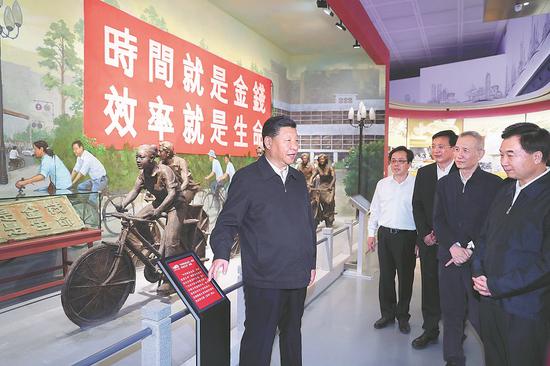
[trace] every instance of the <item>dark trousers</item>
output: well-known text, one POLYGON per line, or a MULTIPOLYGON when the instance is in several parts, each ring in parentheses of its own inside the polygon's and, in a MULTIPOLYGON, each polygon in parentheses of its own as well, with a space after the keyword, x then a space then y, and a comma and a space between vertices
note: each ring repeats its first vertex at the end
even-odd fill
POLYGON ((539 366, 543 366, 548 344, 550 340, 550 328, 548 323, 541 319, 536 320, 523 318, 506 312, 496 303, 492 299, 482 298, 480 305, 481 335, 484 345, 486 366, 522 366, 526 365, 539 366))
POLYGON ((440 300, 439 293, 439 272, 437 255, 438 247, 437 245, 428 246, 420 244, 419 248, 419 252, 421 268, 421 281, 422 285, 421 289, 423 324, 423 329, 431 334, 439 334, 439 322, 441 318, 440 300))
POLYGON ((244 285, 245 307, 245 330, 241 341, 239 366, 270 366, 273 343, 277 328, 279 329, 279 341, 281 366, 302 366, 301 321, 303 313, 306 294, 306 288, 296 289, 276 289, 260 288, 244 285))
POLYGON ((378 231, 378 254, 380 270, 379 291, 379 298, 381 314, 383 317, 407 320, 410 318, 409 307, 412 294, 412 289, 414 277, 414 270, 416 262, 415 251, 416 231, 400 231, 396 233, 392 233, 390 229, 381 226, 378 231), (398 279, 398 301, 395 289, 395 278, 396 272, 398 279))
POLYGON ((445 361, 450 362, 454 362, 460 365, 465 365, 465 358, 462 343, 462 339, 464 335, 464 327, 467 318, 478 334, 480 334, 479 319, 479 295, 473 289, 473 285, 470 266, 469 262, 459 266, 452 264, 445 268, 445 263, 440 262, 439 282, 440 288, 440 298, 443 323, 443 353, 445 361))

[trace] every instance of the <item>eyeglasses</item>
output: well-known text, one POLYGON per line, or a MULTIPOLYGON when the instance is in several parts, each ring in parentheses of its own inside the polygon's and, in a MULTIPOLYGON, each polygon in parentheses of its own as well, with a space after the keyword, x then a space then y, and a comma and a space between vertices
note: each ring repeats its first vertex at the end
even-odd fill
POLYGON ((403 164, 408 163, 408 161, 403 159, 391 159, 391 164, 403 164))
POLYGON ((452 146, 448 145, 431 145, 431 147, 429 147, 429 150, 443 150, 452 146))

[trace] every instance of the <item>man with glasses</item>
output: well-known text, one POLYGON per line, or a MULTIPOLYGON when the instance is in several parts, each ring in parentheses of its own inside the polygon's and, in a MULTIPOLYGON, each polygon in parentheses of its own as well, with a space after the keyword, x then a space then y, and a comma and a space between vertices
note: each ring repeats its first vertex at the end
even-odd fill
POLYGON ((481 228, 487 217, 489 208, 502 183, 501 177, 482 171, 478 164, 484 154, 484 139, 476 132, 468 131, 461 133, 454 148, 454 159, 458 170, 440 179, 437 184, 433 220, 434 230, 438 245, 440 299, 443 322, 443 354, 447 365, 465 365, 465 358, 462 344, 465 322, 467 318, 475 330, 479 335, 479 301, 474 292, 472 285, 470 258, 478 242, 481 228))
POLYGON ((375 233, 378 228, 378 254, 380 270, 379 287, 379 297, 381 316, 374 324, 374 328, 381 329, 398 320, 400 333, 406 334, 410 333, 409 317, 410 319, 409 308, 412 291, 416 258, 414 253, 416 237, 416 233, 412 209, 412 200, 415 178, 408 172, 414 156, 413 152, 404 146, 400 146, 390 150, 389 157, 391 165, 392 176, 381 179, 377 184, 370 208, 370 218, 368 224, 368 251, 373 251, 376 246, 375 233), (395 292, 395 277, 396 271, 398 278, 398 299, 395 292))
POLYGON ((453 161, 455 145, 458 137, 453 130, 444 130, 432 135, 431 155, 435 162, 419 169, 416 176, 412 202, 414 219, 417 232, 417 245, 421 264, 422 296, 423 333, 411 342, 414 349, 422 349, 433 343, 436 343, 439 335, 439 323, 441 316, 439 292, 437 248, 437 239, 433 230, 433 207, 437 181, 457 168, 453 161))

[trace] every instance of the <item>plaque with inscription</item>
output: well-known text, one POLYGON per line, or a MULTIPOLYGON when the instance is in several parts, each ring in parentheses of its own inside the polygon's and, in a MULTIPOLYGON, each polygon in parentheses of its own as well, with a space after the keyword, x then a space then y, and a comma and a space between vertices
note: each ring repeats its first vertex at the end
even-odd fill
POLYGON ((84 228, 84 224, 66 196, 47 196, 49 197, 32 198, 16 201, 8 201, 0 202, 0 244, 10 241, 14 241, 58 234, 68 232, 80 230, 84 228))
POLYGON ((184 297, 187 303, 198 313, 205 311, 214 305, 225 299, 225 295, 215 282, 208 281, 207 271, 195 253, 189 253, 178 256, 167 258, 165 262, 165 267, 171 279, 172 284, 176 286, 184 297))

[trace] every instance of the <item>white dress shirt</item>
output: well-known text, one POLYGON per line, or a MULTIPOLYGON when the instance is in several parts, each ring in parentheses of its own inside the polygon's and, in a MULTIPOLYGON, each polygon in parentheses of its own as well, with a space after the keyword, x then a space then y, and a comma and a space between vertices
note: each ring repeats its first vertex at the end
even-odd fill
MULTIPOLYGON (((511 208, 515 202, 521 191, 522 190, 524 189, 532 183, 540 178, 546 174, 550 171, 550 167, 546 167, 546 169, 543 173, 536 177, 532 180, 523 186, 520 186, 519 180, 516 181, 516 185, 515 194, 512 203, 510 207, 511 208)), ((508 212, 510 210, 509 208, 508 212)))
POLYGON ((413 190, 414 190, 415 177, 409 174, 403 182, 399 183, 391 176, 382 179, 377 184, 370 208, 370 216, 368 224, 368 236, 373 236, 380 225, 388 228, 406 230, 416 230, 413 216, 412 203, 413 190))
POLYGON ((286 166, 282 169, 279 168, 270 161, 266 155, 266 159, 267 161, 275 172, 275 173, 281 177, 283 184, 284 185, 286 181, 286 176, 287 178, 289 168, 288 165, 284 165, 286 166))
POLYGON ((447 175, 448 175, 453 165, 453 161, 451 161, 447 166, 446 168, 442 169, 440 169, 439 165, 436 164, 437 170, 437 178, 438 180, 447 175))
POLYGON ((73 170, 83 175, 89 175, 91 179, 99 179, 104 176, 106 176, 106 171, 104 167, 100 161, 96 157, 86 150, 84 150, 81 156, 77 158, 75 166, 73 170))

